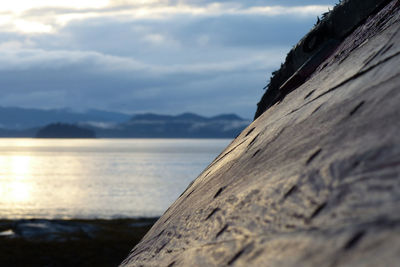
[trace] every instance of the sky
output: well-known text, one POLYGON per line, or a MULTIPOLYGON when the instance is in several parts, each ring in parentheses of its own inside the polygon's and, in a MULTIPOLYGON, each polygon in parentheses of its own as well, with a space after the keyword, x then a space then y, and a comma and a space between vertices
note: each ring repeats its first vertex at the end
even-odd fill
POLYGON ((246 118, 252 118, 258 101, 264 92, 262 88, 267 84, 272 71, 278 69, 286 54, 311 28, 319 16, 333 6, 338 1, 324 0, 202 0, 13 0, 0 4, 0 106, 10 106, 47 109, 68 107, 76 110, 97 109, 122 112, 131 114, 149 112, 169 114, 177 114, 189 111, 208 116, 224 113, 235 113, 246 118))

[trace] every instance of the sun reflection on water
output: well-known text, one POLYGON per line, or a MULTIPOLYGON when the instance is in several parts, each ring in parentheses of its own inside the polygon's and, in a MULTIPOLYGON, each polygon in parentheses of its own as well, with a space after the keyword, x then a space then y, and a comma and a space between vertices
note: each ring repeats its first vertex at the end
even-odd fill
POLYGON ((35 218, 106 218, 146 216, 158 216, 166 209, 195 177, 226 145, 229 140, 222 141, 198 140, 105 140, 77 140, 61 139, 49 140, 27 139, 1 139, 0 144, 0 219, 35 218))
POLYGON ((29 201, 31 193, 31 156, 19 155, 18 156, 0 157, 0 167, 1 171, 0 180, 0 202, 16 203, 29 201))
POLYGON ((12 202, 24 202, 29 200, 30 196, 30 187, 28 183, 22 182, 12 182, 12 183, 8 185, 8 188, 3 196, 1 196, 5 198, 12 202))

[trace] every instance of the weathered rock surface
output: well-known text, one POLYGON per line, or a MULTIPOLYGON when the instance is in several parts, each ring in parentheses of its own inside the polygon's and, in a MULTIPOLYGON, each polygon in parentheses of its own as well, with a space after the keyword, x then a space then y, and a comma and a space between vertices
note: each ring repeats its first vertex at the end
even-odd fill
MULTIPOLYGON (((341 42, 357 27, 364 22, 371 15, 377 12, 392 0, 344 0, 337 4, 331 12, 323 14, 323 19, 317 23, 311 31, 302 38, 299 42, 288 54, 280 69, 274 72, 267 87, 266 85, 267 90, 262 97, 256 110, 255 119, 259 117, 266 110, 278 102, 288 93, 299 86, 299 83, 303 83, 305 77, 300 77, 303 75, 295 75, 295 79, 290 79, 293 74, 306 65, 306 62, 313 58, 312 62, 318 61, 327 59, 323 56, 321 57, 320 51, 329 46, 332 41, 341 42), (291 80, 289 87, 284 90, 279 89, 287 80, 291 80)), ((316 66, 308 65, 306 72, 314 71, 316 66)))
POLYGON ((333 54, 323 62, 307 81, 271 107, 238 136, 214 162, 200 175, 165 213, 125 260, 121 266, 304 266, 399 266, 400 260, 400 21, 399 1, 392 1, 379 12, 370 17, 342 41, 333 54))

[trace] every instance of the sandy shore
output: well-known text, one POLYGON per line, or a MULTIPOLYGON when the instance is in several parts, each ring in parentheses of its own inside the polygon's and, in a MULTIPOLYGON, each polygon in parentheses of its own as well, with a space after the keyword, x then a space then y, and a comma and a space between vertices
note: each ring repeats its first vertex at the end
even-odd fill
POLYGON ((0 266, 75 266, 117 266, 126 256, 133 247, 145 234, 151 227, 157 219, 156 218, 144 219, 87 220, 45 220, 41 219, 19 220, 0 220, 0 266))

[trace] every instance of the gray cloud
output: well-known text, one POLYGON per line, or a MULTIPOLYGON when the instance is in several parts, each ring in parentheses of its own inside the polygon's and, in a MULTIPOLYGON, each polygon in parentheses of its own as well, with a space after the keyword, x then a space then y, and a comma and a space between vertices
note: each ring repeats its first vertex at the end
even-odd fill
MULTIPOLYGON (((339 1, 325 0, 300 0, 302 1, 296 0, 248 0, 244 1, 234 0, 217 0, 219 1, 213 0, 172 0, 168 1, 158 1, 161 2, 167 2, 171 4, 185 3, 195 5, 203 5, 209 3, 216 3, 214 2, 223 3, 238 3, 247 6, 251 6, 280 5, 288 6, 311 5, 332 5, 339 1)), ((117 0, 115 3, 124 3, 117 0)))
MULTIPOLYGON (((316 20, 315 15, 272 15, 261 12, 218 12, 208 15, 194 15, 189 12, 169 15, 165 18, 150 17, 109 16, 114 12, 122 11, 129 5, 123 1, 115 1, 114 6, 101 9, 86 9, 76 10, 69 8, 27 10, 25 18, 43 17, 44 22, 55 23, 50 16, 64 14, 97 12, 96 16, 70 20, 64 25, 53 24, 56 30, 49 33, 23 33, 16 31, 0 32, 0 81, 2 88, 2 98, 0 105, 50 108, 59 107, 110 109, 133 113, 148 111, 170 113, 192 111, 207 115, 228 112, 235 112, 244 117, 251 118, 270 72, 278 68, 286 52, 306 33, 316 20)), ((333 1, 274 1, 248 1, 244 2, 218 1, 225 4, 238 4, 249 9, 254 6, 277 5, 297 6, 305 4, 333 4, 333 1)), ((208 2, 200 1, 169 1, 169 4, 183 3, 194 6, 203 6, 208 2)), ((165 6, 165 1, 159 1, 165 6)))

